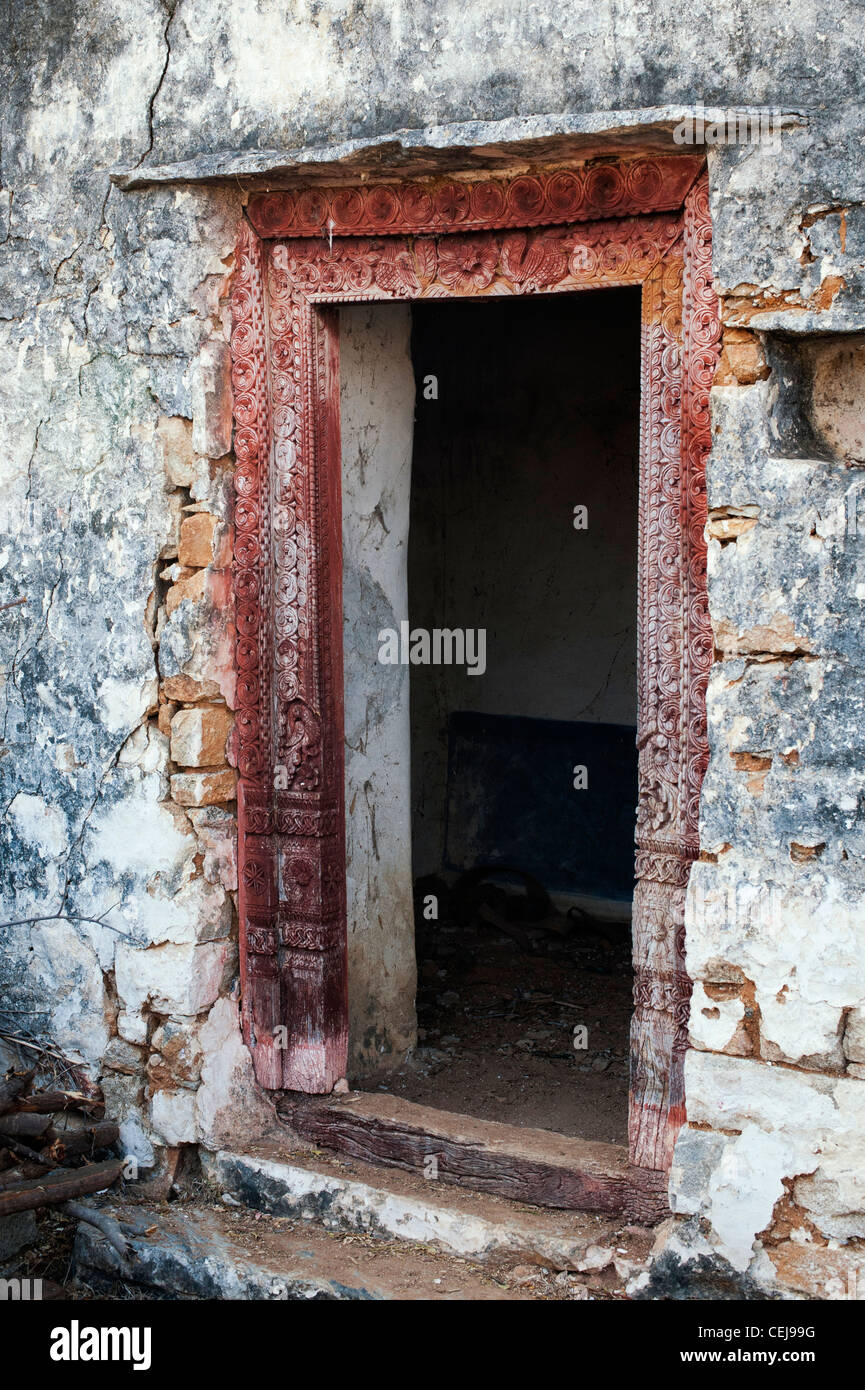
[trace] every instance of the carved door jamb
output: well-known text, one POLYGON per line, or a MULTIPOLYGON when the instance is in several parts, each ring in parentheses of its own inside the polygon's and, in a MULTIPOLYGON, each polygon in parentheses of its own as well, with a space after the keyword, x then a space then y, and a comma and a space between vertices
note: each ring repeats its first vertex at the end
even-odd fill
POLYGON ((341 543, 337 305, 356 301, 547 293, 632 284, 642 285, 642 415, 640 452, 638 806, 634 930, 635 999, 631 1049, 630 1152, 633 1165, 661 1176, 669 1166, 676 1132, 684 1119, 683 1068, 690 990, 684 963, 684 893, 698 846, 699 791, 707 760, 705 693, 712 651, 705 578, 705 461, 709 446, 708 394, 719 351, 719 321, 711 280, 711 244, 706 175, 693 155, 603 161, 506 177, 472 177, 323 188, 316 185, 252 198, 239 245, 232 300, 236 475, 234 583, 237 622, 239 873, 244 1030, 262 1087, 327 1093, 345 1071, 347 1047, 345 836, 343 798, 341 543))

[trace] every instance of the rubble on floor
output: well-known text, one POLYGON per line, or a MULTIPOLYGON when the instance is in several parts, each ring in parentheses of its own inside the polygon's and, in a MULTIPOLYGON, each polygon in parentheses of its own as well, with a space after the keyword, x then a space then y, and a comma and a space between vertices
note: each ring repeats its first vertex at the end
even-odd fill
POLYGON ((356 1078, 357 1087, 388 1092, 427 1106, 608 1143, 627 1143, 629 1027, 633 1007, 630 924, 560 917, 547 922, 518 924, 526 949, 491 922, 475 919, 465 925, 439 921, 419 939, 418 1048, 408 1063, 387 1074, 356 1078))

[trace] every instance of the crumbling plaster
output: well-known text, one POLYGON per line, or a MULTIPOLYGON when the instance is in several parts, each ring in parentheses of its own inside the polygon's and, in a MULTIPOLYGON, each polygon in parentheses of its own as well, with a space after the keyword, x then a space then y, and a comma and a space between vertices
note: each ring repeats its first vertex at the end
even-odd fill
POLYGON ((658 1273, 722 1267, 765 1287, 820 1294, 857 1260, 862 1231, 863 953, 861 546, 837 521, 857 469, 865 297, 860 14, 805 2, 660 9, 647 3, 489 8, 396 4, 291 6, 182 0, 172 7, 100 3, 45 5, 25 23, 4 19, 0 215, 0 406, 4 418, 2 600, 27 599, 2 613, 4 920, 61 912, 58 921, 5 932, 2 970, 5 1002, 100 1074, 128 1150, 150 1163, 154 1146, 252 1132, 267 1119, 236 1032, 230 768, 185 768, 171 759, 172 719, 181 708, 230 708, 230 610, 224 561, 184 567, 178 557, 180 520, 195 505, 228 526, 225 418, 225 294, 248 173, 317 159, 315 146, 345 142, 350 162, 434 163, 501 162, 557 140, 670 144, 672 103, 779 104, 808 114, 773 144, 710 150, 715 277, 729 329, 723 383, 713 392, 709 588, 718 659, 708 696, 712 756, 703 803, 704 860, 694 870, 687 913, 688 966, 697 983, 687 1075, 688 1114, 673 1172, 674 1223, 659 1243, 658 1273), (843 343, 845 395, 833 405, 820 364, 843 343))
POLYGON ((101 1078, 127 1153, 151 1165, 156 1145, 186 1143, 226 1126, 239 1076, 251 1094, 249 1060, 220 1025, 221 1064, 190 1072, 167 1065, 159 1048, 168 1026, 215 1037, 214 1008, 227 1006, 236 1033, 237 1001, 230 996, 236 966, 234 777, 225 749, 233 698, 232 627, 229 593, 231 440, 227 294, 242 200, 238 191, 161 190, 155 195, 120 195, 110 186, 105 165, 146 152, 154 71, 165 53, 157 25, 100 13, 89 41, 79 23, 63 28, 55 7, 30 55, 15 41, 18 63, 5 93, 2 396, 6 445, 4 452, 3 598, 24 597, 25 605, 3 612, 3 920, 60 915, 58 920, 7 929, 3 951, 4 1024, 47 1035, 101 1078))

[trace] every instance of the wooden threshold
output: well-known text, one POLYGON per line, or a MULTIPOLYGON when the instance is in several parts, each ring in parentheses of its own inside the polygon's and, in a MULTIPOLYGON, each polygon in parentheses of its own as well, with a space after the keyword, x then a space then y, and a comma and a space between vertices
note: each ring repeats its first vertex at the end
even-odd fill
POLYGON ((357 1092, 323 1098, 287 1092, 276 1104, 281 1120, 301 1139, 369 1163, 404 1169, 424 1176, 494 1194, 534 1206, 621 1214, 637 1222, 652 1223, 667 1215, 667 1175, 630 1166, 626 1147, 582 1140, 539 1129, 522 1128, 426 1107, 391 1095, 357 1092))

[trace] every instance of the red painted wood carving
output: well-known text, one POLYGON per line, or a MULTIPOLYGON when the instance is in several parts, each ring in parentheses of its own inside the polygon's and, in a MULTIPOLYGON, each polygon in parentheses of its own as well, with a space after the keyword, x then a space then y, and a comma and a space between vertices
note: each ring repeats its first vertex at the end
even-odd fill
POLYGON ((664 1170, 684 1114, 682 1076, 690 988, 683 960, 683 896, 697 847, 699 790, 706 763, 705 690, 711 654, 705 583, 705 458, 709 447, 708 391, 718 355, 719 323, 710 279, 710 229, 705 178, 692 156, 618 161, 498 179, 304 189, 255 197, 238 253, 232 331, 236 430, 235 587, 237 611, 239 810, 242 959, 245 1028, 260 1083, 269 1088, 327 1092, 344 1072, 347 1047, 345 853, 342 738, 340 471, 337 304, 351 301, 560 292, 625 284, 643 285, 643 420, 641 441, 639 803, 634 927, 635 1003, 632 1043, 631 1155, 640 1168, 664 1170))
POLYGON ((627 161, 598 160, 584 167, 535 171, 516 177, 472 177, 411 183, 376 183, 347 187, 310 187, 290 193, 282 192, 257 195, 250 200, 249 215, 254 228, 264 238, 335 235, 413 235, 461 232, 511 226, 526 227, 611 218, 664 210, 679 211, 702 162, 692 156, 665 156, 627 161))
POLYGON ((631 1041, 630 1152, 636 1165, 663 1171, 669 1166, 675 1137, 685 1117, 683 1076, 691 987, 684 965, 684 901, 691 863, 699 853, 698 826, 700 788, 708 759, 705 700, 713 649, 706 591, 705 462, 710 445, 709 392, 719 353, 720 323, 711 281, 711 238, 706 177, 686 195, 682 248, 644 282, 638 642, 639 704, 638 716, 639 794, 633 936, 635 978, 631 1041))

